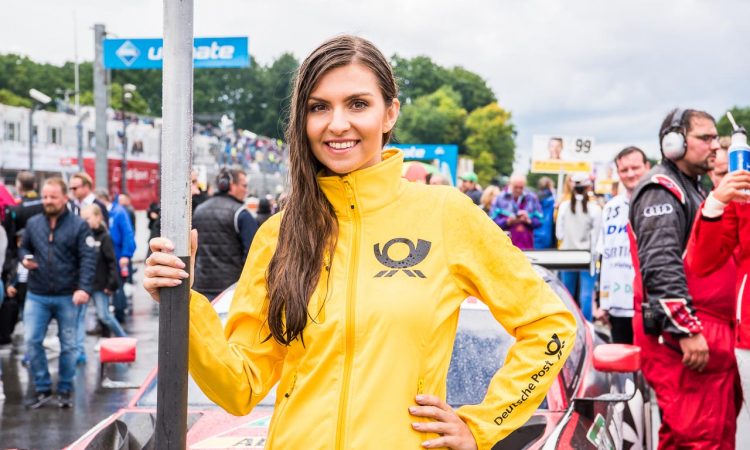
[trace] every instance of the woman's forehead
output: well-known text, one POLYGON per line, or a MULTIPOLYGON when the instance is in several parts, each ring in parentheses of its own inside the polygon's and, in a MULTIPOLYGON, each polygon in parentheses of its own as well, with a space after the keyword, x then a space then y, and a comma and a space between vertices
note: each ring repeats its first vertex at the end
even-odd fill
POLYGON ((310 98, 327 100, 362 95, 376 95, 379 91, 379 85, 376 77, 372 70, 361 64, 354 63, 344 66, 335 68, 328 71, 322 76, 311 92, 310 98))

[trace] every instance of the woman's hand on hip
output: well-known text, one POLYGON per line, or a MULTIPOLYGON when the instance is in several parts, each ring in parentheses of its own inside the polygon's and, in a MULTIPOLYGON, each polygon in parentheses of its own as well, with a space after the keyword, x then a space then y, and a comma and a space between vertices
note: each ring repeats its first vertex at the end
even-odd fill
POLYGON ((477 443, 468 426, 455 412, 452 408, 437 396, 427 395, 416 395, 417 406, 413 406, 409 408, 410 415, 429 418, 435 420, 430 422, 414 422, 411 427, 420 432, 434 433, 441 436, 424 442, 421 445, 426 448, 436 448, 445 447, 456 450, 477 450, 477 443))
MULTIPOLYGON (((176 256, 172 254, 174 247, 173 243, 169 239, 162 237, 153 238, 149 243, 149 247, 153 253, 146 259, 145 264, 143 286, 153 299, 158 302, 160 300, 159 289, 165 287, 174 287, 180 285, 184 279, 190 278, 189 273, 185 271, 185 264, 176 256)), ((190 273, 194 273, 195 256, 197 251, 197 230, 192 230, 190 236, 191 258, 192 265, 190 273)), ((193 278, 190 279, 192 287, 193 278)))

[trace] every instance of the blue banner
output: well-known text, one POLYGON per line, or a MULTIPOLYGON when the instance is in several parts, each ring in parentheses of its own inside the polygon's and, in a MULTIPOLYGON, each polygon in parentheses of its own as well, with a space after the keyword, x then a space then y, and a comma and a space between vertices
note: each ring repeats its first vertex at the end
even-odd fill
POLYGON ((438 161, 440 171, 444 174, 450 177, 455 185, 457 181, 458 151, 458 146, 451 144, 388 144, 387 147, 397 148, 403 151, 405 156, 405 160, 438 161))
MULTIPOLYGON (((163 39, 104 39, 104 68, 109 69, 127 70, 136 69, 161 69, 163 65, 163 39)), ((194 68, 236 68, 249 66, 248 37, 221 37, 219 38, 194 38, 194 68)))

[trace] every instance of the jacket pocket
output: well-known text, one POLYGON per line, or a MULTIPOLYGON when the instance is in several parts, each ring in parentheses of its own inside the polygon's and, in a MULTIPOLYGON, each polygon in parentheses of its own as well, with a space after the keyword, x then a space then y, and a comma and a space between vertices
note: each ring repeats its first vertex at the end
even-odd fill
POLYGON ((295 371, 292 375, 290 384, 282 390, 280 385, 279 385, 276 393, 277 397, 276 405, 274 409, 271 423, 268 432, 269 443, 273 437, 278 424, 283 421, 283 413, 293 393, 297 380, 297 372, 295 371))
MULTIPOLYGON (((415 396, 418 395, 425 394, 425 386, 426 382, 424 377, 419 377, 417 381, 417 387, 415 396)), ((426 432, 413 430, 418 433, 422 442, 435 438, 439 435, 432 433, 426 432)), ((417 416, 411 416, 411 423, 421 422, 426 423, 435 421, 433 419, 425 417, 417 416)), ((416 399, 412 398, 412 402, 417 405, 416 399)))

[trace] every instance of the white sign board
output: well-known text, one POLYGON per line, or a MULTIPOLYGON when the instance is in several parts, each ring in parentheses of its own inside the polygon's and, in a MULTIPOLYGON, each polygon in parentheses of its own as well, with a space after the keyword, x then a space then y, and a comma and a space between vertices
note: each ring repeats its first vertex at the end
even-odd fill
POLYGON ((594 154, 594 137, 586 137, 545 135, 534 135, 532 143, 532 159, 531 172, 537 173, 582 172, 589 173, 592 169, 592 162, 595 161, 594 154))

